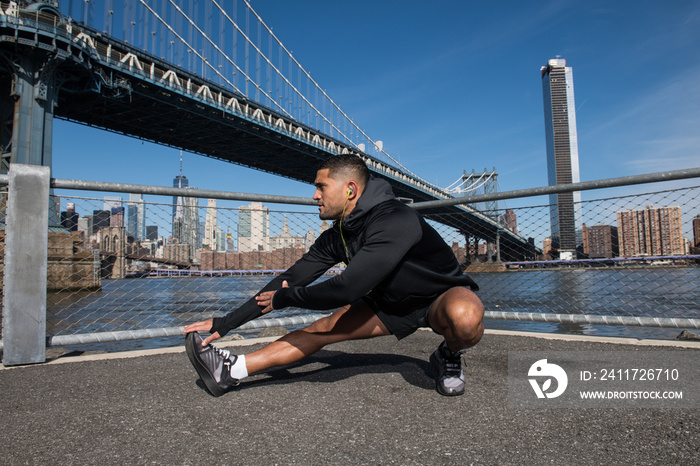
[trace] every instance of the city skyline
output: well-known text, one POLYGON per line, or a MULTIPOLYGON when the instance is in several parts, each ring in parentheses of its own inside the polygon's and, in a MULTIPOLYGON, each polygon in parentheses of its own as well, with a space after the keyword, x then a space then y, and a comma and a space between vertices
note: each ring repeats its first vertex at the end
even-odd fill
MULTIPOLYGON (((125 230, 124 240, 143 244, 147 247, 155 241, 162 246, 175 248, 177 252, 171 254, 181 262, 198 262, 201 251, 224 252, 271 252, 279 249, 300 248, 307 250, 319 234, 329 227, 328 222, 324 221, 317 227, 306 228, 301 234, 291 232, 287 216, 301 213, 278 211, 273 212, 283 220, 274 228, 280 234, 271 234, 270 229, 270 211, 264 204, 256 202, 234 209, 216 207, 216 199, 209 199, 206 207, 184 206, 196 211, 200 219, 200 242, 188 241, 178 237, 157 234, 159 225, 147 225, 146 230, 151 235, 145 240, 138 240, 129 231, 131 222, 128 213, 121 204, 126 202, 117 197, 105 196, 102 201, 104 208, 92 210, 92 215, 81 216, 73 202, 68 203, 66 210, 60 212, 61 224, 67 231, 83 232, 84 241, 99 243, 99 236, 91 239, 88 235, 97 235, 101 229, 119 227, 125 230), (236 228, 224 231, 217 225, 218 209, 227 212, 237 212, 238 220, 228 223, 236 228)), ((685 225, 682 222, 682 209, 678 206, 656 206, 650 204, 643 208, 622 208, 616 211, 616 225, 601 223, 590 225, 582 224, 582 241, 580 258, 588 259, 625 257, 672 256, 698 253, 693 251, 699 241, 700 214, 685 225), (690 236, 683 235, 684 226, 690 231, 690 236)), ((515 232, 519 231, 517 215, 513 209, 508 209, 498 220, 503 227, 515 232)), ((561 259, 557 252, 552 256, 551 236, 543 241, 542 248, 545 255, 544 260, 561 259)), ((493 245, 480 241, 477 246, 482 256, 488 248, 496 258, 497 252, 493 245)), ((454 242, 446 238, 447 243, 464 250, 465 246, 460 241, 454 242)), ((130 199, 127 207, 139 201, 137 196, 130 199)), ((466 245, 469 249, 475 245, 466 245)))
POLYGON ((206 199, 206 206, 193 204, 200 198, 178 197, 176 220, 173 230, 164 227, 161 214, 155 213, 155 207, 162 209, 169 206, 155 203, 150 211, 147 207, 149 203, 143 200, 142 196, 132 194, 128 201, 116 196, 106 196, 102 198, 102 208, 96 208, 92 202, 87 209, 76 208, 76 202, 67 202, 64 210, 60 209, 60 225, 68 231, 81 231, 96 234, 99 227, 118 226, 125 229, 126 235, 138 241, 150 241, 157 240, 176 243, 190 244, 199 249, 208 248, 221 251, 230 249, 239 250, 238 244, 232 247, 226 244, 234 238, 239 239, 242 232, 248 238, 261 237, 263 241, 257 240, 245 247, 257 251, 261 245, 266 250, 302 244, 309 245, 309 232, 314 231, 312 235, 315 239, 315 232, 321 233, 329 228, 328 222, 318 219, 317 215, 300 212, 271 211, 265 204, 254 202, 237 208, 225 207, 218 207, 216 199, 206 199), (287 220, 287 214, 303 214, 314 219, 312 229, 297 225, 293 232, 287 220), (199 231, 199 242, 187 241, 183 228, 194 229, 192 218, 196 219, 199 231), (144 222, 144 238, 137 238, 133 230, 137 222, 144 222), (224 230, 218 222, 218 211, 226 213, 227 226, 224 230), (156 223, 149 223, 149 212, 157 218, 156 223), (281 219, 281 223, 270 219, 271 212, 281 219), (148 231, 158 232, 157 238, 148 237, 148 231), (185 217, 190 219, 191 226, 185 226, 185 217), (279 234, 270 233, 271 228, 279 234), (243 230, 239 227, 243 223, 243 230))

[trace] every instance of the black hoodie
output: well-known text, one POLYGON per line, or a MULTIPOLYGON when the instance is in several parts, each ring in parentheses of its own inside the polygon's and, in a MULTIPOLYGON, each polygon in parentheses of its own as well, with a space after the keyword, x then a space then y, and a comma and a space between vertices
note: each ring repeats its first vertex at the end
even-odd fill
MULTIPOLYGON (((318 310, 334 309, 354 302, 363 297, 369 297, 376 306, 388 313, 403 314, 425 305, 453 286, 468 286, 477 291, 478 285, 467 275, 462 273, 453 252, 440 236, 418 213, 395 198, 390 186, 385 180, 371 178, 354 209, 342 222, 336 221, 333 226, 322 234, 303 257, 289 269, 274 279, 260 292, 278 289, 273 298, 273 309, 279 309, 290 306, 318 310), (348 265, 342 273, 312 286, 307 286, 340 261, 348 265), (288 282, 290 288, 280 288, 284 279, 288 282)), ((262 309, 253 298, 221 319, 215 318, 211 331, 222 335, 246 322, 262 315, 262 309)))

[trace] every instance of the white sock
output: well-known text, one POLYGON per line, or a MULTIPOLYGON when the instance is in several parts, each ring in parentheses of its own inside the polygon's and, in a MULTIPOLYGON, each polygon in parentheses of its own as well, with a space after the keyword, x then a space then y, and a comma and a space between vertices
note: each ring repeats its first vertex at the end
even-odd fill
POLYGON ((245 355, 237 355, 237 359, 235 363, 231 366, 230 373, 231 377, 235 379, 240 380, 248 376, 248 373, 245 360, 245 355))

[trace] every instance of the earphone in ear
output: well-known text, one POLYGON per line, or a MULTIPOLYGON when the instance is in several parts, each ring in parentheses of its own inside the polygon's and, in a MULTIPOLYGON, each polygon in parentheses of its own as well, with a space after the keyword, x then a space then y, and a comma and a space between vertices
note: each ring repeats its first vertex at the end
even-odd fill
POLYGON ((355 190, 351 187, 349 187, 348 192, 348 197, 352 195, 354 191, 355 190))

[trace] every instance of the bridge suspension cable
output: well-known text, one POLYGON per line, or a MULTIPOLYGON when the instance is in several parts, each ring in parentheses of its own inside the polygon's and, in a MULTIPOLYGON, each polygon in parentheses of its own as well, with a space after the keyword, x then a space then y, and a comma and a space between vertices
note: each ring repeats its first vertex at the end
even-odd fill
POLYGON ((474 192, 487 183, 493 178, 495 172, 490 173, 481 173, 477 179, 472 182, 469 186, 460 187, 460 185, 463 185, 467 180, 464 175, 460 176, 457 180, 447 187, 442 189, 448 193, 459 194, 463 194, 469 192, 474 192), (487 174, 489 176, 484 179, 487 174))
MULTIPOLYGON (((332 106, 341 115, 379 152, 384 155, 398 167, 415 177, 420 178, 388 153, 359 127, 321 87, 298 61, 253 8, 247 0, 242 0, 245 5, 271 37, 304 75, 332 106)), ((226 19, 265 62, 310 109, 347 141, 354 145, 352 138, 322 112, 290 81, 272 61, 239 26, 216 0, 210 0, 222 16, 226 19)), ((196 31, 228 62, 273 104, 275 108, 291 118, 294 117, 277 100, 264 90, 260 83, 255 81, 198 26, 195 21, 180 8, 173 0, 168 1, 196 31)), ((139 0, 144 7, 169 30, 193 53, 238 93, 246 95, 220 72, 201 54, 188 42, 144 0, 139 0)))
MULTIPOLYGON (((375 141, 366 134, 333 100, 321 87, 298 61, 294 58, 292 54, 277 37, 274 33, 252 7, 247 0, 243 0, 247 6, 278 44, 288 55, 305 75, 332 105, 344 117, 363 135, 372 146, 391 160, 394 164, 413 176, 426 182, 419 177, 404 166, 389 154, 375 141)), ((343 135, 346 139, 352 142, 344 133, 343 135)), ((211 0, 216 4, 218 5, 215 0, 211 0)), ((340 134, 340 129, 336 128, 340 134)))
POLYGON ((79 18, 86 24, 116 38, 121 34, 124 41, 196 74, 201 63, 201 78, 209 79, 285 116, 378 159, 384 159, 386 163, 423 184, 439 191, 438 187, 424 180, 406 167, 388 153, 381 142, 373 140, 328 94, 311 76, 254 9, 248 0, 206 0, 202 1, 186 0, 122 0, 119 8, 114 8, 115 1, 67 0, 60 4, 60 9, 70 17, 79 18), (254 95, 249 94, 249 85, 253 85, 254 95), (123 31, 113 26, 123 23, 123 31), (254 69, 250 70, 249 63, 255 63, 254 69))

